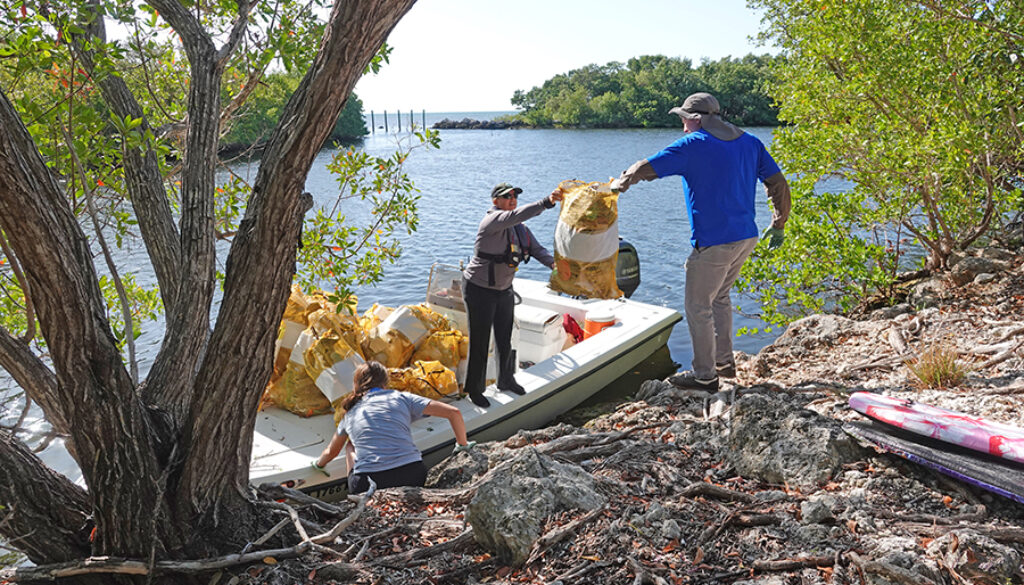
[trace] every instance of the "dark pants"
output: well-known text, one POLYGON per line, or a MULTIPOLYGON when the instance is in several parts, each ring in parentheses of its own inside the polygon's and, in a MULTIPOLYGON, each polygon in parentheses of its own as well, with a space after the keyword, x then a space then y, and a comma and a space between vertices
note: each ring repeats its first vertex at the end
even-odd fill
POLYGON ((369 479, 373 479, 378 489, 403 486, 418 487, 424 486, 427 475, 427 469, 423 460, 387 470, 365 473, 353 473, 349 475, 348 480, 349 493, 356 494, 365 492, 370 488, 369 479))
POLYGON ((506 388, 514 384, 515 364, 511 344, 514 314, 514 296, 513 289, 497 290, 479 286, 464 279, 463 284, 463 294, 469 325, 469 353, 465 391, 471 394, 480 394, 486 389, 486 367, 490 334, 493 327, 498 363, 498 374, 497 387, 506 388))

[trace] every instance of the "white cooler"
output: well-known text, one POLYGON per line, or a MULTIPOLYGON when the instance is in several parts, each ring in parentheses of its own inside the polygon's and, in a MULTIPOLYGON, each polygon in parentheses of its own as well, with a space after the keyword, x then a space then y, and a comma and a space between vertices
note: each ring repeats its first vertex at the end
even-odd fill
MULTIPOLYGON (((524 305, 515 305, 515 313, 514 328, 518 333, 518 360, 537 363, 560 352, 564 346, 567 336, 562 324, 562 315, 555 311, 524 305)), ((512 338, 517 337, 515 330, 512 338)))

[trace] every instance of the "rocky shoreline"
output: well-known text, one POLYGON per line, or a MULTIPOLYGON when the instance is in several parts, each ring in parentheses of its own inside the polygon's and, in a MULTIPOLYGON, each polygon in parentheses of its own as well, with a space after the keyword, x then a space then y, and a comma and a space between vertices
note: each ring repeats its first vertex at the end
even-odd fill
POLYGON ((1024 584, 1024 505, 976 488, 897 457, 873 451, 842 430, 845 422, 862 418, 846 405, 851 392, 866 391, 913 399, 1021 427, 1024 416, 1024 259, 1016 252, 992 249, 958 261, 959 269, 910 285, 906 303, 853 318, 818 314, 793 323, 779 339, 756 355, 738 355, 738 376, 714 393, 680 390, 661 380, 645 381, 634 399, 580 427, 564 424, 528 432, 451 457, 432 469, 427 489, 386 489, 361 502, 330 506, 300 501, 303 510, 327 527, 340 518, 353 519, 328 550, 280 564, 252 567, 236 576, 241 583, 640 583, 705 585, 710 583, 927 585, 1024 584), (954 388, 919 389, 906 363, 936 344, 952 349, 970 373, 954 388))
POLYGON ((520 120, 478 120, 467 118, 457 121, 446 118, 433 124, 431 129, 462 129, 485 130, 499 130, 517 128, 524 128, 528 126, 520 120))

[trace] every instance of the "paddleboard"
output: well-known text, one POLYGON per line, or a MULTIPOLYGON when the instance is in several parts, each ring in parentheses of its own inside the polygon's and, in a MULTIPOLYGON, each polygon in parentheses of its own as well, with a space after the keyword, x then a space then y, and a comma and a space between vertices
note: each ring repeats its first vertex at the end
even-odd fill
POLYGON ((919 435, 1021 463, 1024 463, 1024 429, 914 401, 865 392, 856 392, 849 397, 849 404, 851 408, 873 419, 919 435))
POLYGON ((874 422, 855 422, 844 424, 843 429, 849 434, 871 445, 878 451, 890 453, 939 472, 958 480, 1024 504, 1024 466, 1003 458, 981 454, 971 450, 895 429, 890 426, 874 422))

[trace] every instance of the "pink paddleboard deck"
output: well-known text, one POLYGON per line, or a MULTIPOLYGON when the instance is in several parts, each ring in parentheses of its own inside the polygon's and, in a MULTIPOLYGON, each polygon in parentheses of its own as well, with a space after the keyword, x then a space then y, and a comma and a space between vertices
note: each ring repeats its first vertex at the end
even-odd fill
POLYGON ((869 417, 914 433, 989 454, 1024 463, 1024 428, 1016 427, 921 403, 865 392, 856 392, 849 397, 849 404, 851 408, 869 417))

